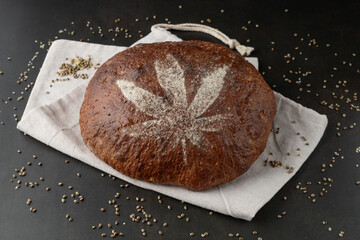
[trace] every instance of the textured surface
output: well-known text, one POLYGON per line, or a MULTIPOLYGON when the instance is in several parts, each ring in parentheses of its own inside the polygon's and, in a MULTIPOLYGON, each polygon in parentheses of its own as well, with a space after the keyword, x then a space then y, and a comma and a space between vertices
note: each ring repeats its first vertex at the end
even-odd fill
POLYGON ((80 125, 84 142, 98 157, 121 172, 132 177, 151 182, 182 186, 194 190, 203 190, 230 181, 244 173, 264 150, 276 110, 275 98, 270 88, 254 67, 238 54, 223 46, 202 41, 189 41, 179 43, 173 42, 139 45, 116 55, 101 66, 89 83, 80 115, 80 125))

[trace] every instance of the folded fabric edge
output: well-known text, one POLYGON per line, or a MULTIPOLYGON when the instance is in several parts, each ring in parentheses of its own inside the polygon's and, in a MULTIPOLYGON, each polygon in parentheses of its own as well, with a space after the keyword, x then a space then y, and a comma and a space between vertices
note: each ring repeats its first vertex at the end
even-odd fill
POLYGON ((267 202, 271 200, 282 187, 286 185, 286 184, 296 173, 301 167, 308 159, 312 153, 315 150, 323 136, 327 126, 328 122, 327 116, 320 114, 312 109, 308 108, 285 97, 281 94, 274 91, 274 93, 277 99, 279 106, 286 102, 286 110, 297 110, 306 113, 306 115, 310 117, 305 119, 310 123, 318 126, 316 130, 317 134, 315 134, 314 140, 314 144, 304 157, 304 159, 301 164, 289 179, 287 179, 285 183, 281 184, 275 188, 275 192, 271 196, 271 197, 264 202, 260 202, 252 206, 250 210, 239 215, 233 212, 230 207, 222 190, 221 186, 218 187, 218 190, 222 198, 227 211, 229 215, 236 218, 240 218, 245 220, 250 221, 255 217, 257 213, 262 207, 266 205, 267 202))
MULTIPOLYGON (((26 129, 26 123, 29 123, 28 118, 34 113, 38 112, 40 110, 38 109, 50 108, 50 106, 54 104, 59 101, 59 100, 64 99, 71 97, 78 91, 82 91, 84 92, 88 83, 89 82, 84 82, 78 85, 70 91, 65 94, 60 98, 52 102, 51 103, 36 107, 32 109, 24 116, 21 119, 18 123, 16 127, 19 130, 28 134, 33 135, 28 131, 26 129)), ((59 128, 57 133, 53 134, 52 136, 48 136, 49 139, 52 139, 58 132, 62 130, 63 129, 59 128)), ((42 142, 47 145, 49 144, 45 141, 40 140, 42 142)), ((39 138, 32 136, 35 138, 39 140, 39 138)))
POLYGON ((176 41, 181 41, 183 40, 170 32, 162 28, 155 28, 150 30, 152 31, 147 35, 134 43, 128 47, 132 47, 138 44, 147 44, 157 42, 164 42, 163 38, 164 40, 165 38, 165 42, 167 41, 178 42, 176 41), (155 35, 160 32, 161 40, 158 38, 160 37, 155 35))
MULTIPOLYGON (((293 106, 298 105, 302 108, 307 110, 311 110, 313 113, 317 114, 319 118, 318 121, 314 121, 314 119, 311 119, 311 122, 318 125, 319 127, 317 130, 319 134, 317 134, 315 140, 314 138, 314 143, 315 143, 313 147, 308 153, 305 159, 304 160, 289 179, 280 187, 276 191, 267 201, 262 204, 260 204, 256 207, 254 208, 255 212, 255 213, 250 216, 246 215, 241 215, 241 218, 250 221, 255 217, 259 210, 263 207, 278 193, 287 183, 298 171, 308 159, 315 150, 320 142, 323 136, 328 124, 328 119, 326 115, 324 115, 320 114, 313 110, 295 102, 290 99, 285 97, 279 93, 275 93, 277 94, 284 99, 287 99, 289 104, 292 104, 293 106)), ((240 218, 240 216, 239 216, 235 216, 233 217, 240 218)))
POLYGON ((95 43, 87 42, 83 42, 74 40, 64 39, 58 39, 54 41, 53 41, 51 45, 51 47, 55 46, 59 44, 64 43, 68 44, 71 43, 87 45, 97 45, 97 46, 99 45, 113 47, 118 47, 120 48, 124 46, 110 45, 106 45, 95 43))
POLYGON ((279 97, 279 99, 286 99, 291 106, 294 107, 300 106, 301 108, 301 110, 306 110, 311 112, 310 118, 307 118, 307 120, 309 120, 314 123, 321 126, 323 125, 327 126, 328 122, 328 119, 326 115, 318 113, 318 112, 301 104, 296 102, 291 99, 286 97, 280 93, 275 91, 273 91, 275 96, 279 97), (322 120, 320 121, 319 122, 319 117, 322 120), (314 117, 315 115, 316 117, 316 118, 314 117))
MULTIPOLYGON (((297 172, 307 160, 314 151, 319 143, 321 139, 324 132, 324 130, 321 136, 318 140, 315 147, 314 148, 309 154, 306 158, 306 160, 301 164, 296 172, 294 172, 294 175, 281 186, 274 194, 271 198, 267 199, 267 201, 260 205, 255 208, 254 209, 254 214, 249 213, 249 215, 243 214, 239 215, 229 214, 231 216, 235 218, 240 218, 248 221, 252 221, 252 220, 261 209, 277 194, 287 183, 297 172)), ((325 131, 325 128, 324 129, 325 131)))

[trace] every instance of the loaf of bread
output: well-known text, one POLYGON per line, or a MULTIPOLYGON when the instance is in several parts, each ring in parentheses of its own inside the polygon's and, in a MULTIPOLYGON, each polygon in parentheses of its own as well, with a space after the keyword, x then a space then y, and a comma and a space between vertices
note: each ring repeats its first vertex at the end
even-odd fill
POLYGON ((242 175, 253 163, 264 150, 269 135, 276 110, 274 94, 257 70, 240 55, 221 45, 199 41, 184 41, 147 44, 140 44, 115 55, 99 68, 88 85, 80 114, 80 125, 82 138, 89 149, 102 160, 123 174, 137 179, 155 183, 181 186, 193 190, 204 190, 230 181, 242 175))

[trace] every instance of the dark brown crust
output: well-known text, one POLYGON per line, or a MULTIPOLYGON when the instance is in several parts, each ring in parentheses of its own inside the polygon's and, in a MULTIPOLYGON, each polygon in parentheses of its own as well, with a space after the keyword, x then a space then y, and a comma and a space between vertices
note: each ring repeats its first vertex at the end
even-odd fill
POLYGON ((253 163, 264 150, 269 135, 276 110, 274 94, 257 70, 240 55, 221 45, 198 41, 185 41, 148 44, 141 44, 117 54, 99 68, 88 85, 80 113, 80 122, 81 134, 85 143, 92 152, 108 164, 120 172, 134 178, 150 182, 181 186, 193 190, 204 190, 231 181, 244 173, 253 163), (183 162, 181 143, 174 150, 169 143, 170 139, 141 138, 131 137, 121 131, 124 127, 154 119, 154 118, 136 109, 135 105, 125 97, 115 81, 119 78, 134 82, 136 86, 143 88, 156 95, 167 99, 166 93, 157 80, 154 64, 155 60, 165 59, 166 55, 171 53, 184 71, 187 100, 191 102, 198 90, 200 80, 215 68, 225 64, 230 66, 224 80, 225 82, 219 96, 201 117, 209 117, 218 114, 233 114, 233 118, 230 123, 219 132, 206 132, 203 136, 210 145, 206 147, 193 146, 187 138, 187 164, 183 162))

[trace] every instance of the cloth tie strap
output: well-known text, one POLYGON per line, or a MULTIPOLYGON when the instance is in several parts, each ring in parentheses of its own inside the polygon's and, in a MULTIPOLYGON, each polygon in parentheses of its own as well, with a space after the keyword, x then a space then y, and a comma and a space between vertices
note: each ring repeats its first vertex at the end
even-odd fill
POLYGON ((231 39, 226 35, 217 29, 205 25, 199 24, 188 23, 178 24, 167 24, 159 23, 161 24, 156 24, 151 27, 152 32, 155 28, 163 28, 166 30, 174 29, 173 30, 189 31, 202 32, 213 36, 229 46, 231 50, 235 48, 242 56, 249 56, 254 49, 253 47, 245 46, 241 44, 235 39, 231 39))

